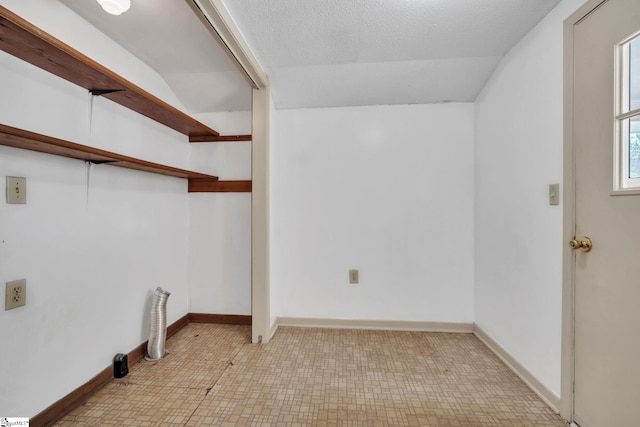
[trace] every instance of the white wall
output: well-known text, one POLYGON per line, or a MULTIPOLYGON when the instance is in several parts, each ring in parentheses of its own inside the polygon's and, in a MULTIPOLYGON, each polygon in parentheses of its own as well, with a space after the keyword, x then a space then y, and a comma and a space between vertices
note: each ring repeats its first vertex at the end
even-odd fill
POLYGON ((473 322, 473 118, 473 104, 443 104, 436 105, 387 106, 322 109, 282 110, 273 112, 273 137, 271 147, 271 258, 272 313, 280 316, 390 320, 473 322), (348 269, 360 269, 360 285, 349 285, 348 269))
MULTIPOLYGON (((0 310, 0 340, 3 350, 0 374, 0 414, 32 417, 94 376, 110 364, 115 353, 130 351, 148 338, 150 301, 152 290, 159 285, 173 293, 168 301, 167 319, 170 324, 188 312, 189 197, 185 180, 107 166, 92 166, 89 182, 86 165, 80 161, 7 147, 0 147, 0 178, 3 186, 6 175, 27 177, 27 205, 9 205, 0 199, 0 283, 21 278, 27 278, 27 306, 8 311, 0 310)), ((154 161, 187 167, 189 159, 187 137, 101 98, 95 102, 91 137, 89 131, 89 97, 86 91, 2 52, 0 58, 0 123, 14 126, 154 161)), ((55 33, 56 22, 67 35, 79 18, 66 14, 57 2, 44 1, 30 2, 8 1, 3 4, 44 16, 50 11, 48 31, 55 33)), ((114 44, 101 44, 105 37, 83 24, 77 38, 95 41, 94 49, 106 48, 115 58, 130 56, 114 44)), ((151 82, 157 77, 140 61, 128 60, 121 64, 133 74, 148 75, 151 82)))
POLYGON ((475 223, 476 293, 476 323, 512 355, 556 395, 560 394, 561 309, 561 290, 562 206, 549 206, 548 201, 548 184, 562 182, 562 118, 563 20, 580 6, 585 0, 564 0, 516 46, 508 53, 476 101, 476 219, 475 223))
MULTIPOLYGON (((198 313, 231 314, 251 315, 251 193, 191 193, 189 197, 190 215, 190 231, 189 286, 191 303, 189 312, 198 313)), ((251 180, 251 142, 234 142, 230 143, 191 143, 191 168, 217 175, 222 180, 251 180)), ((251 111, 218 113, 200 114, 193 116, 198 120, 213 127, 223 135, 251 134, 251 111)))

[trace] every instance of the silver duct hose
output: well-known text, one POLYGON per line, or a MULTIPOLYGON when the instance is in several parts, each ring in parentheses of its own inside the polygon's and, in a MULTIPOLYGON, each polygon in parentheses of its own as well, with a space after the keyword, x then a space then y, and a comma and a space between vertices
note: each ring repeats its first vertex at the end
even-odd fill
POLYGON ((159 287, 155 289, 151 310, 151 319, 150 336, 148 342, 146 360, 153 361, 159 360, 168 354, 165 349, 166 333, 167 326, 166 321, 166 303, 170 293, 159 287))

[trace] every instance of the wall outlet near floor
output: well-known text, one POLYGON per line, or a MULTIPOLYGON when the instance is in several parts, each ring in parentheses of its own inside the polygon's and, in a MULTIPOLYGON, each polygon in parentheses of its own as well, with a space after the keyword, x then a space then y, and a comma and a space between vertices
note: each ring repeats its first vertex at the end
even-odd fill
POLYGON ((18 177, 6 176, 6 199, 8 204, 26 204, 26 178, 22 177, 18 177))
POLYGON ((5 310, 10 310, 22 306, 26 305, 26 279, 19 280, 6 282, 6 289, 5 310))
POLYGON ((359 270, 355 269, 351 269, 353 270, 349 270, 349 283, 352 284, 358 284, 359 282, 359 270))

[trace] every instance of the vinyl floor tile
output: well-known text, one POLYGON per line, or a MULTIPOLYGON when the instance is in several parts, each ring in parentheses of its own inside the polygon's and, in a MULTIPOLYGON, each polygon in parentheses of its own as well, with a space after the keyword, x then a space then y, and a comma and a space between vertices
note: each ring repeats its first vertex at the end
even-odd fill
POLYGON ((539 427, 564 426, 562 420, 550 409, 478 339, 470 334, 463 334, 299 328, 280 328, 268 345, 251 345, 249 326, 190 324, 166 342, 171 354, 158 362, 142 362, 131 368, 129 376, 111 382, 81 406, 58 422, 57 426, 96 425, 157 426, 161 425, 184 426, 432 426, 437 427, 460 426, 524 426, 539 427))

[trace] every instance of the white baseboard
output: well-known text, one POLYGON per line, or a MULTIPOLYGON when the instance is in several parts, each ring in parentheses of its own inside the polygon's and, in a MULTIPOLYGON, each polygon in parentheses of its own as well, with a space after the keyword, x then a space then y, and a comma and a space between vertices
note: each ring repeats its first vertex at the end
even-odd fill
POLYGON ((369 320, 349 319, 316 318, 294 317, 277 317, 275 326, 304 327, 350 329, 381 330, 409 331, 432 332, 472 333, 474 328, 474 324, 470 322, 440 322, 418 321, 369 320))
POLYGON ((277 317, 271 329, 273 337, 279 327, 303 327, 349 329, 380 330, 458 333, 472 333, 479 339, 539 396, 550 408, 559 414, 560 398, 543 384, 509 353, 483 330, 472 322, 440 322, 418 321, 371 320, 349 319, 291 317, 277 317))
POLYGON ((269 335, 269 340, 271 340, 277 331, 278 327, 278 319, 276 318, 271 326, 270 337, 269 335))
POLYGON ((549 406, 557 413, 559 413, 560 402, 560 398, 543 384, 535 377, 519 362, 515 358, 493 339, 483 330, 475 324, 473 334, 479 339, 491 350, 543 400, 549 406))

